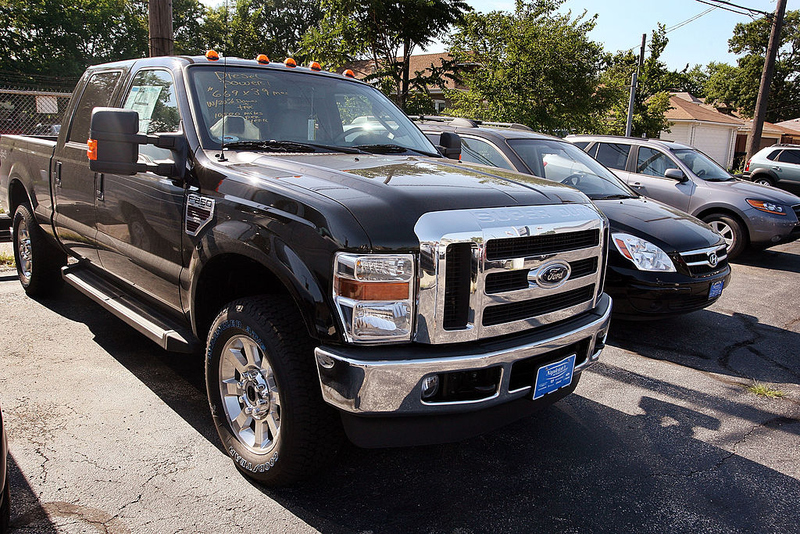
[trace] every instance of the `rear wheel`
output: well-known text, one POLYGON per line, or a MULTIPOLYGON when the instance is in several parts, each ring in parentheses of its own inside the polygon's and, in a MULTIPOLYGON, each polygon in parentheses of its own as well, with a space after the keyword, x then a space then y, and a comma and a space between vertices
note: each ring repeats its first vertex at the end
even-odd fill
POLYGON ((206 383, 213 420, 226 451, 245 475, 272 486, 292 484, 312 474, 335 456, 342 440, 339 418, 335 411, 322 400, 313 354, 314 345, 306 333, 305 326, 292 301, 284 298, 253 297, 237 300, 227 305, 214 321, 208 339, 206 357, 206 383))
POLYGON ((753 178, 753 183, 761 185, 771 186, 775 186, 775 181, 767 175, 758 175, 753 178))
POLYGON ((50 242, 36 221, 29 205, 23 204, 16 209, 13 221, 13 243, 15 260, 19 279, 26 293, 31 296, 43 296, 50 293, 62 283, 60 268, 66 264, 66 255, 50 242))
POLYGON ((744 233, 742 225, 734 218, 724 214, 715 213, 703 217, 703 221, 707 223, 713 229, 722 235, 727 245, 728 259, 731 260, 739 256, 745 248, 747 239, 744 233))

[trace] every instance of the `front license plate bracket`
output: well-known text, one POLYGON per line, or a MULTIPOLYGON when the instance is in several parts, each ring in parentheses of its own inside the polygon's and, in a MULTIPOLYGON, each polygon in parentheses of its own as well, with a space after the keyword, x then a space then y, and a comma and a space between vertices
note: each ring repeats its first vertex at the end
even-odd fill
POLYGON ((536 380, 534 384, 533 396, 533 400, 538 399, 548 394, 556 391, 571 384, 573 376, 576 358, 576 354, 572 354, 561 360, 544 365, 537 370, 536 380))

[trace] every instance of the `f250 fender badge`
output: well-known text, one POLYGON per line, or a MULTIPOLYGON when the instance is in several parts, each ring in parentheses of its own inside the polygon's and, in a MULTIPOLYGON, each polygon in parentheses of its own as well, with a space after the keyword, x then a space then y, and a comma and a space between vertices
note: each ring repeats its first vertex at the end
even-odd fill
POLYGON ((194 193, 190 193, 187 198, 185 218, 186 233, 191 236, 195 236, 214 218, 215 202, 214 198, 204 197, 194 193))
POLYGON ((571 273, 571 269, 568 263, 561 261, 554 261, 543 265, 536 269, 529 271, 528 276, 529 285, 536 285, 545 289, 553 289, 562 285, 568 280, 571 273))

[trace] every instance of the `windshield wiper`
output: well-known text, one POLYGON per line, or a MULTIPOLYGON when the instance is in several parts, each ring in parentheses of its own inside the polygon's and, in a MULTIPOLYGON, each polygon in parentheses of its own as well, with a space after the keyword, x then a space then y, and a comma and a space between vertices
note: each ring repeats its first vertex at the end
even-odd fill
POLYGON ((225 148, 235 149, 258 150, 266 150, 278 152, 315 152, 322 150, 352 154, 364 154, 366 152, 357 148, 343 147, 312 143, 304 143, 292 141, 286 141, 270 140, 268 141, 240 141, 223 144, 225 148))
POLYGON ((373 145, 358 145, 351 148, 354 148, 371 153, 382 154, 399 153, 412 152, 426 156, 437 156, 440 154, 436 154, 394 144, 375 144, 373 145))

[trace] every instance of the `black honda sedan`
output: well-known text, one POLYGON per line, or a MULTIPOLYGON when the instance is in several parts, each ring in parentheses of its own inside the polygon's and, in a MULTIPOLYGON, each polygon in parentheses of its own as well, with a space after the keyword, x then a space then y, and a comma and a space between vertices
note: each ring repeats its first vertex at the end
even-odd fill
MULTIPOLYGON (((586 194, 609 220, 611 237, 605 289, 614 299, 614 313, 616 317, 626 319, 652 319, 695 311, 711 305, 720 297, 730 278, 725 240, 703 222, 686 213, 638 194, 632 190, 601 164, 577 147, 561 139, 536 133, 523 126, 488 123, 459 119, 445 121, 425 119, 416 123, 435 145, 441 144, 441 132, 456 132, 461 139, 461 161, 494 166, 533 175, 572 186, 586 194)), ((519 175, 508 174, 510 179, 520 180, 519 175)))

